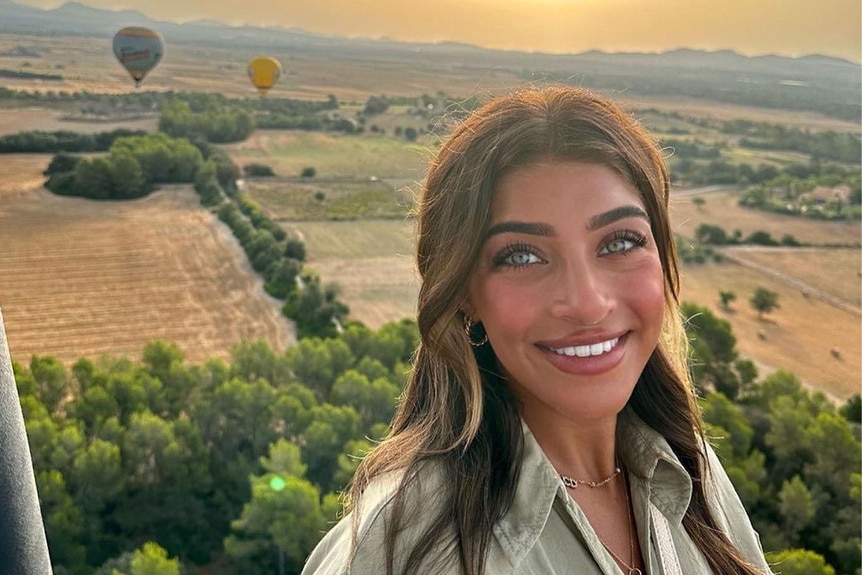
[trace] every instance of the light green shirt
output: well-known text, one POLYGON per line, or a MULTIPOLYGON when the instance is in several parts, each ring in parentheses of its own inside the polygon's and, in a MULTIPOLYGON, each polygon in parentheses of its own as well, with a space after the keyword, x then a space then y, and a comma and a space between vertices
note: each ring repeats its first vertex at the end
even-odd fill
MULTIPOLYGON (((486 564, 486 575, 619 575, 623 572, 601 543, 584 513, 568 494, 559 477, 525 424, 522 467, 512 507, 495 527, 486 564)), ((655 512, 666 518, 672 540, 670 554, 674 554, 684 575, 715 575, 683 527, 681 521, 691 499, 692 482, 665 439, 628 410, 621 414, 618 451, 628 473, 638 538, 646 568, 644 575, 671 575, 666 569, 668 551, 659 554, 655 512)), ((377 479, 366 489, 356 518, 349 514, 326 535, 309 557, 302 575, 385 575, 384 531, 391 500, 398 483, 398 476, 377 479), (358 519, 357 545, 351 554, 353 519, 358 519)), ((766 574, 771 572, 764 558, 758 538, 734 489, 713 451, 707 449, 711 472, 707 481, 709 504, 719 526, 747 559, 766 574)), ((427 525, 438 493, 445 488, 437 473, 421 474, 421 484, 410 490, 405 517, 408 522, 397 541, 395 553, 396 574, 401 574, 401 565, 415 541, 427 525)), ((462 572, 451 555, 437 553, 443 561, 432 565, 425 563, 420 575, 455 575, 462 572)))

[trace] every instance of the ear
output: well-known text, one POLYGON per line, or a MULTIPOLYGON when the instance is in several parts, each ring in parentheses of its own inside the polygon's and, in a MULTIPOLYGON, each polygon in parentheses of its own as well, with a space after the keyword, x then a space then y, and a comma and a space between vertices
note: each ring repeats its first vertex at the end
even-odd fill
POLYGON ((476 315, 476 309, 472 302, 468 296, 462 303, 460 306, 460 311, 469 318, 475 322, 481 321, 476 315))

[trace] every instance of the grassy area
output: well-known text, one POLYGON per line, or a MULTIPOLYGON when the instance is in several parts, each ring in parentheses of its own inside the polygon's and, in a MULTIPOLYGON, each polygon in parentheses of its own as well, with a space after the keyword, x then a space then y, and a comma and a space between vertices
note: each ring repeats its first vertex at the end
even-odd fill
POLYGON ((243 165, 254 162, 267 164, 280 176, 298 176, 305 167, 314 167, 319 178, 343 178, 366 179, 371 177, 411 179, 417 181, 421 179, 432 151, 421 143, 409 143, 397 138, 380 135, 350 135, 289 131, 266 131, 258 130, 245 142, 224 146, 236 163, 243 165))
POLYGON ((277 221, 314 220, 351 220, 367 218, 404 218, 410 208, 411 200, 408 194, 402 193, 387 183, 382 182, 328 181, 278 181, 256 180, 245 183, 245 190, 251 198, 264 208, 271 218, 277 221))
POLYGON ((412 257, 413 247, 413 222, 406 220, 366 220, 351 222, 293 222, 284 226, 297 231, 307 246, 310 265, 323 260, 336 259, 352 260, 385 257, 412 257))

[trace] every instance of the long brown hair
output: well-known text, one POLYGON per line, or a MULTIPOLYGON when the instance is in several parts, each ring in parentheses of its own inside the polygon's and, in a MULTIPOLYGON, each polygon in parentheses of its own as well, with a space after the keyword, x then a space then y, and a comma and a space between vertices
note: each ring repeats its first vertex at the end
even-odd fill
POLYGON ((489 345, 473 350, 463 327, 462 303, 490 220, 492 199, 498 180, 509 171, 542 158, 595 162, 615 169, 639 191, 649 216, 663 268, 667 310, 661 340, 648 362, 628 403, 645 422, 664 436, 693 480, 693 495, 682 524, 716 573, 754 575, 759 572, 748 564, 720 530, 707 504, 703 478, 706 471, 702 424, 686 366, 686 343, 678 309, 678 280, 677 257, 668 214, 670 186, 667 169, 657 143, 637 121, 608 99, 584 89, 555 86, 541 89, 527 88, 488 102, 457 126, 430 166, 417 206, 417 263, 421 278, 417 321, 422 340, 389 437, 367 456, 354 475, 348 502, 361 503, 362 494, 372 479, 392 470, 404 473, 395 495, 385 533, 387 574, 394 575, 396 539, 406 520, 407 493, 425 463, 433 459, 451 488, 417 542, 398 562, 405 574, 418 572, 419 567, 454 557, 466 575, 482 575, 494 525, 506 514, 515 496, 523 439, 517 405, 505 384, 495 374, 496 362, 489 345))

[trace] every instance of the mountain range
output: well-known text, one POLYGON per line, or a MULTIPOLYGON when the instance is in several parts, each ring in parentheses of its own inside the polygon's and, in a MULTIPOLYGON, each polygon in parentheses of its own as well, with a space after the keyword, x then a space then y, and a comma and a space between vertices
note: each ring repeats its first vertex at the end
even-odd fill
POLYGON ((541 68, 575 60, 606 60, 621 64, 718 68, 726 70, 738 69, 753 72, 768 70, 794 76, 819 76, 823 69, 852 71, 860 69, 858 64, 830 56, 815 55, 793 58, 774 55, 747 57, 728 50, 709 52, 687 49, 679 49, 661 53, 609 53, 593 51, 569 55, 548 54, 487 49, 458 42, 418 43, 378 39, 352 38, 310 33, 297 28, 241 26, 232 26, 211 20, 177 23, 153 20, 140 12, 131 10, 113 11, 94 8, 77 2, 69 2, 57 8, 46 10, 23 5, 9 0, 0 0, 0 33, 78 35, 92 37, 110 37, 122 26, 137 25, 157 29, 168 43, 228 43, 260 50, 275 49, 312 51, 339 49, 374 57, 384 54, 389 58, 440 55, 466 57, 471 60, 482 60, 491 65, 521 63, 541 68))
POLYGON ((73 2, 48 10, 26 6, 10 0, 0 0, 0 34, 84 36, 109 39, 121 27, 135 25, 157 29, 168 45, 227 46, 241 54, 306 55, 322 58, 401 62, 420 67, 442 63, 481 74, 488 70, 507 70, 530 82, 574 82, 588 87, 656 96, 681 96, 723 101, 738 104, 813 111, 855 122, 859 121, 862 98, 862 65, 839 58, 815 54, 796 58, 773 55, 747 57, 731 50, 705 51, 682 48, 660 53, 608 53, 596 50, 573 54, 553 54, 489 49, 458 42, 420 43, 382 39, 356 38, 310 33, 299 28, 234 26, 211 20, 177 23, 154 20, 138 11, 108 11, 73 2))

